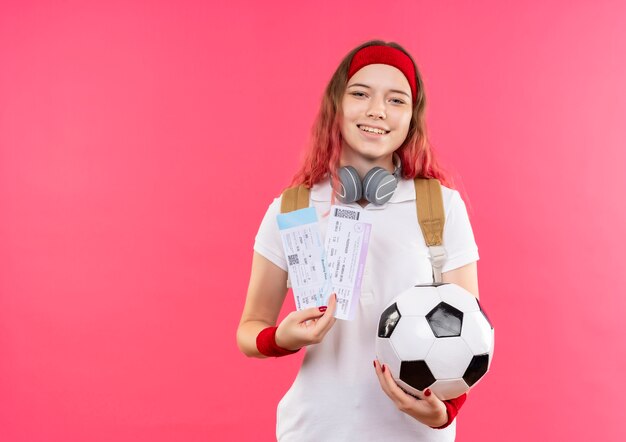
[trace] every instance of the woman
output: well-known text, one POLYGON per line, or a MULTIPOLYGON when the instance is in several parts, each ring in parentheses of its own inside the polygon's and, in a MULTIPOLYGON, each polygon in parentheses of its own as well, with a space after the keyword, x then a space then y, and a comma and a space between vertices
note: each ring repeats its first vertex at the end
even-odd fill
POLYGON ((376 40, 364 43, 350 52, 341 62, 326 89, 305 161, 290 184, 310 187, 310 205, 316 209, 322 237, 326 230, 329 207, 340 193, 340 168, 351 165, 362 180, 373 167, 381 167, 398 178, 397 187, 387 202, 370 202, 364 198, 345 205, 364 208, 373 222, 361 294, 355 320, 335 320, 336 296, 330 296, 327 306, 291 312, 276 328, 276 321, 287 291, 287 266, 276 221, 282 197, 275 199, 269 207, 256 237, 250 282, 245 305, 237 334, 238 347, 248 356, 259 357, 288 355, 306 346, 307 351, 297 378, 278 406, 277 438, 282 441, 383 441, 449 441, 455 438, 454 414, 466 398, 443 402, 427 389, 419 399, 407 394, 396 385, 389 371, 375 359, 375 339, 379 315, 390 300, 410 286, 432 282, 432 271, 427 248, 416 219, 414 177, 437 178, 441 182, 445 215, 444 240, 447 256, 442 269, 443 282, 457 283, 478 297, 477 267, 478 251, 464 204, 458 192, 452 189, 436 162, 427 140, 424 121, 425 99, 421 76, 411 56, 399 45, 376 40))

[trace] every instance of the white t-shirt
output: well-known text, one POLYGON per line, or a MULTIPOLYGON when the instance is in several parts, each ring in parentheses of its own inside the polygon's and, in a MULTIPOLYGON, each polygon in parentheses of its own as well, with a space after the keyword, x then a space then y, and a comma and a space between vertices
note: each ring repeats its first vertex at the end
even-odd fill
MULTIPOLYGON (((369 204, 363 209, 370 212, 372 227, 359 304, 354 321, 337 320, 320 344, 308 346, 302 365, 293 384, 278 404, 276 436, 280 442, 333 441, 454 441, 456 429, 456 420, 448 427, 442 430, 433 429, 400 411, 381 389, 372 361, 376 358, 375 342, 380 314, 394 297, 411 286, 433 282, 428 252, 417 218, 413 180, 402 179, 389 202, 380 206, 369 204)), ((477 247, 464 203, 458 191, 442 186, 445 217, 443 240, 447 255, 441 272, 455 269, 479 259, 477 247)), ((276 219, 280 211, 281 198, 277 197, 270 205, 261 224, 255 240, 254 250, 286 271, 287 267, 276 219)), ((316 208, 323 241, 329 217, 321 217, 329 210, 331 197, 331 182, 327 179, 313 186, 310 193, 310 205, 316 208)), ((346 205, 361 208, 357 203, 346 205)))

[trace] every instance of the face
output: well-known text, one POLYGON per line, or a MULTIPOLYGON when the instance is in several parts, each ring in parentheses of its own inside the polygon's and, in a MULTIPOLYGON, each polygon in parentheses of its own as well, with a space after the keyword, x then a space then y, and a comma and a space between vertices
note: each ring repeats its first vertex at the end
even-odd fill
POLYGON ((343 118, 341 131, 342 137, 342 156, 348 163, 356 159, 381 163, 390 159, 394 151, 400 147, 405 140, 408 132, 412 114, 412 100, 409 82, 401 71, 393 66, 382 64, 370 64, 357 71, 349 80, 342 100, 343 118), (385 133, 372 133, 372 129, 381 130, 385 133))

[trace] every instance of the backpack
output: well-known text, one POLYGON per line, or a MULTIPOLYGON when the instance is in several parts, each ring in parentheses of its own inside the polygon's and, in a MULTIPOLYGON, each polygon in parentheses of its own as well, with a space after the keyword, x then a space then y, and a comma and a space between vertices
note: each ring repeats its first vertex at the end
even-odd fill
MULTIPOLYGON (((415 178, 414 183, 415 187, 417 216, 423 236, 428 247, 433 271, 433 279, 435 283, 442 283, 441 272, 446 255, 443 243, 443 230, 445 222, 441 185, 437 179, 415 178)), ((309 207, 309 196, 310 190, 302 184, 284 190, 282 194, 281 213, 285 213, 309 207)), ((288 279, 288 287, 290 286, 288 279)))

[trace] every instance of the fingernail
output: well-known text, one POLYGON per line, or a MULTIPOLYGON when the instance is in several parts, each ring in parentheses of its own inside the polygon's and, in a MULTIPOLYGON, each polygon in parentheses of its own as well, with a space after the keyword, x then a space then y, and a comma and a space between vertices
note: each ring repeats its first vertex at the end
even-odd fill
POLYGON ((383 363, 382 367, 382 371, 384 374, 385 370, 385 366, 383 363))
POLYGON ((376 367, 376 361, 374 359, 373 363, 375 369, 376 367))
POLYGON ((320 312, 325 312, 327 310, 327 306, 320 306, 319 309, 320 312))
POLYGON ((426 389, 424 392, 425 396, 429 396, 431 395, 431 391, 430 389, 426 389))

